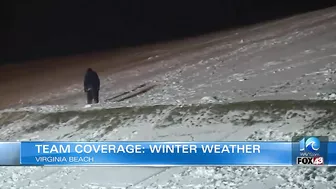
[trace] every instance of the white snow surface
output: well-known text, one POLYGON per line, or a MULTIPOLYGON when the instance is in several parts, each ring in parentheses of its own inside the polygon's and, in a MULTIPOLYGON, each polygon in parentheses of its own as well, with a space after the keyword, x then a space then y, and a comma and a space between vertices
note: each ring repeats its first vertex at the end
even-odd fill
MULTIPOLYGON (((207 44, 205 48, 199 48, 193 51, 175 55, 151 65, 113 75, 102 79, 102 102, 119 93, 145 83, 156 83, 156 87, 145 93, 121 102, 110 101, 84 108, 84 101, 82 97, 69 100, 62 105, 40 105, 2 110, 0 114, 0 140, 7 141, 38 140, 89 141, 123 140, 146 141, 223 141, 268 140, 289 141, 294 135, 328 135, 332 141, 336 139, 336 123, 334 117, 321 107, 309 105, 309 101, 302 101, 304 108, 287 109, 279 106, 290 102, 274 102, 274 112, 270 113, 266 106, 261 110, 252 105, 250 109, 241 110, 233 108, 226 112, 216 111, 210 108, 216 105, 226 107, 225 103, 259 100, 312 100, 316 99, 329 100, 336 99, 335 87, 336 71, 336 8, 327 9, 255 26, 217 34, 198 42, 195 46, 207 44), (136 113, 129 115, 123 115, 121 107, 134 108, 136 113), (190 104, 204 104, 196 111, 192 110, 190 104), (148 109, 147 113, 142 113, 142 108, 148 109), (159 108, 153 105, 166 105, 159 108)), ((336 168, 332 167, 313 168, 301 167, 235 167, 67 167, 0 167, 0 189, 111 189, 115 188, 192 189, 217 189, 221 188, 244 189, 310 188, 315 189, 336 188, 336 168)), ((69 94, 80 90, 80 84, 69 88, 69 94)), ((159 49, 158 52, 169 53, 168 49, 159 49)), ((328 108, 332 108, 332 101, 328 101, 328 108)), ((162 54, 147 58, 153 60, 162 54)), ((35 99, 37 105, 40 99, 35 99)))

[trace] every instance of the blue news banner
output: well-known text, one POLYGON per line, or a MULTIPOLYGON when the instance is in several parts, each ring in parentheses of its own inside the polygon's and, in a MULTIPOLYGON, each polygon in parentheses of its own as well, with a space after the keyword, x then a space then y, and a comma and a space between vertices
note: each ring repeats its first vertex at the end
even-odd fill
MULTIPOLYGON (((308 154, 300 154, 305 149, 299 149, 310 145, 309 140, 301 142, 281 142, 133 142, 35 142, 0 142, 0 165, 7 166, 71 166, 117 165, 122 166, 290 166, 298 164, 304 159, 300 157, 308 154)), ((317 147, 312 146, 312 150, 319 151, 320 155, 324 157, 323 165, 336 166, 336 142, 329 142, 325 143, 325 150, 319 148, 323 147, 323 142, 317 147)))

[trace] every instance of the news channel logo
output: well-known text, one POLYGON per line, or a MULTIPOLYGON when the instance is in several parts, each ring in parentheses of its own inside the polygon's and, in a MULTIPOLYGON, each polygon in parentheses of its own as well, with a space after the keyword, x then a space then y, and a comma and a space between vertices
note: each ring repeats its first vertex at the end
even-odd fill
POLYGON ((316 137, 304 137, 299 141, 299 145, 300 157, 297 157, 296 165, 312 165, 314 166, 319 165, 323 165, 324 163, 324 158, 320 156, 319 152, 321 147, 321 143, 319 139, 316 137))
POLYGON ((321 146, 320 140, 316 137, 310 137, 306 139, 306 138, 301 139, 299 143, 300 148, 300 152, 301 152, 317 153, 318 152, 321 146))

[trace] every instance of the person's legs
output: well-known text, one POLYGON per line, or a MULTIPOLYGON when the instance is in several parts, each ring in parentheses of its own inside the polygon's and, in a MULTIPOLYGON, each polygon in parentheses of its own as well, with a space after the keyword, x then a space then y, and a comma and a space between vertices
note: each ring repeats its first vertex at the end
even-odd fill
POLYGON ((85 93, 87 93, 87 104, 92 104, 93 97, 92 92, 92 90, 89 91, 85 93))
POLYGON ((95 103, 99 103, 99 90, 94 90, 93 93, 93 98, 95 103))

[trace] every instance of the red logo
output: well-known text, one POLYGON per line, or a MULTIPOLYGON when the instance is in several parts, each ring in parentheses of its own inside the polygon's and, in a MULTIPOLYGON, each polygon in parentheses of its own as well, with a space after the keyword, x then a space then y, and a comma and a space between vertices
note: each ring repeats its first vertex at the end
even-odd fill
POLYGON ((323 157, 314 157, 313 160, 313 164, 316 165, 323 165, 324 164, 324 160, 323 157))

